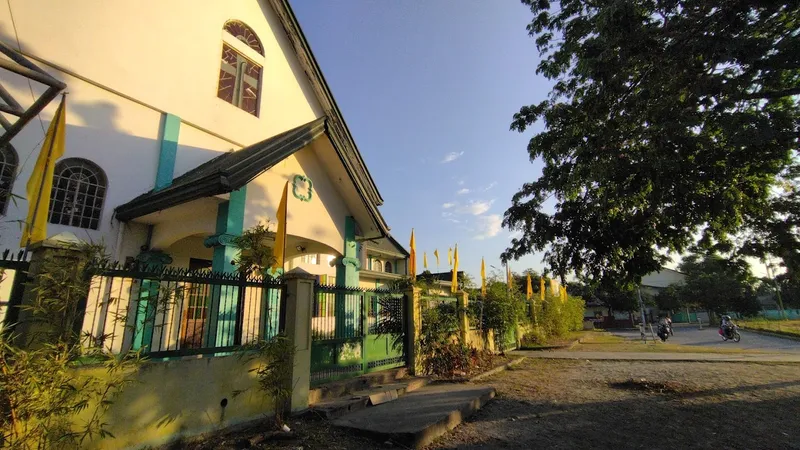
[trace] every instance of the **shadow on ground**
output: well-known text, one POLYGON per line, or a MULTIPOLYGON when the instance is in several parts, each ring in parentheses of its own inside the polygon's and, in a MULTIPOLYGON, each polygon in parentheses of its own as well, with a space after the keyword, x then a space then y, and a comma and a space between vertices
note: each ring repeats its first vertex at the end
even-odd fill
POLYGON ((800 414, 800 365, 764 365, 754 364, 572 361, 528 361, 518 369, 485 381, 497 388, 498 397, 450 435, 436 442, 430 448, 484 449, 495 448, 527 449, 532 448, 629 448, 668 449, 683 448, 800 449, 800 431, 797 427, 800 414))

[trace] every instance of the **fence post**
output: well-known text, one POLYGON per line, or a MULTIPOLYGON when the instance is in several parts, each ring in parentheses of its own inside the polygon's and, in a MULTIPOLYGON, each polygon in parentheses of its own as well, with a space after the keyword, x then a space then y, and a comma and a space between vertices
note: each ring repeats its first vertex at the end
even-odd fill
POLYGON ((421 296, 421 289, 412 286, 404 295, 403 302, 403 310, 405 338, 405 348, 408 370, 413 375, 417 375, 421 373, 421 366, 417 347, 421 331, 422 323, 420 294, 421 296))
POLYGON ((233 345, 241 345, 242 341, 244 314, 245 293, 247 286, 247 275, 241 272, 239 275, 237 291, 236 316, 234 330, 233 345))
POLYGON ((359 295, 361 302, 361 346, 362 368, 362 372, 366 373, 368 369, 367 340, 367 336, 369 333, 369 324, 368 317, 369 305, 372 301, 372 299, 368 293, 364 292, 359 295))
POLYGON ((310 383, 311 345, 311 324, 314 295, 314 284, 317 277, 300 269, 295 269, 283 275, 286 282, 286 305, 285 309, 286 325, 285 331, 288 338, 293 344, 295 348, 295 354, 292 375, 292 389, 291 411, 300 411, 308 408, 310 383))
POLYGON ((458 301, 458 310, 461 339, 462 344, 466 345, 468 344, 469 324, 469 319, 467 314, 468 302, 469 301, 467 292, 463 291, 459 294, 458 301))
MULTIPOLYGON (((45 261, 49 258, 58 259, 74 259, 76 254, 83 242, 71 233, 62 233, 30 246, 31 258, 28 280, 35 282, 38 275, 42 272, 45 261)), ((19 347, 37 347, 56 338, 73 329, 74 323, 63 323, 63 329, 59 329, 54 323, 36 317, 29 311, 19 309, 18 323, 14 330, 17 335, 15 341, 19 347)), ((20 306, 34 304, 36 294, 33 286, 29 285, 24 288, 20 306)), ((66 317, 78 313, 78 311, 66 311, 66 317)), ((74 321, 82 321, 82 317, 73 316, 74 321)), ((87 290, 83 295, 89 295, 87 290)))

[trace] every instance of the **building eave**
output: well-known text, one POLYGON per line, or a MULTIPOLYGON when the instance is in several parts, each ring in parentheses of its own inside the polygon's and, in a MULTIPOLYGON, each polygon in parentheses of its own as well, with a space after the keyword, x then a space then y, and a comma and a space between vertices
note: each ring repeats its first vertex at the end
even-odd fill
POLYGON ((311 50, 308 42, 290 5, 288 0, 268 0, 277 15, 297 55, 300 64, 306 73, 325 114, 330 118, 331 138, 343 151, 343 161, 348 170, 353 171, 356 181, 374 204, 378 206, 383 205, 383 200, 371 175, 364 162, 351 133, 332 94, 323 74, 311 50))
POLYGON ((399 279, 403 279, 404 275, 386 272, 381 272, 363 269, 359 271, 359 277, 365 277, 373 279, 393 279, 391 280, 399 279))

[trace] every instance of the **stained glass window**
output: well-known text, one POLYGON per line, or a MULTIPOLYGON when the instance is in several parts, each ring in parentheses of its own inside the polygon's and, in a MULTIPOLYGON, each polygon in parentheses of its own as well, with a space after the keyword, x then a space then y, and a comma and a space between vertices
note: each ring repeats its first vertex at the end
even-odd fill
POLYGON ((108 181, 99 166, 87 160, 78 158, 68 158, 58 162, 55 167, 53 185, 49 209, 49 222, 52 223, 90 229, 98 228, 108 181))
POLYGON ((18 163, 18 157, 16 152, 10 144, 3 147, 0 151, 0 214, 6 214, 8 203, 11 196, 12 189, 18 163))
POLYGON ((259 84, 261 77, 261 67, 248 59, 227 44, 223 44, 218 89, 218 97, 254 115, 258 115, 259 84))
POLYGON ((261 55, 264 56, 264 51, 261 43, 257 36, 250 27, 239 21, 233 20, 227 22, 223 29, 244 43, 261 55))

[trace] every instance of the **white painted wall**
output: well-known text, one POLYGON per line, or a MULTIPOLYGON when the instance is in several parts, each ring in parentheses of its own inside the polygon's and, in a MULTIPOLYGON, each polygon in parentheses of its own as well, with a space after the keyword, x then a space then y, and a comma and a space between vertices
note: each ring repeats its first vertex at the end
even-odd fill
MULTIPOLYGON (((81 239, 105 243, 112 253, 116 244, 118 225, 112 221, 114 207, 152 188, 154 183, 159 151, 158 138, 161 114, 69 76, 49 71, 68 83, 66 119, 66 147, 64 157, 81 157, 92 161, 103 169, 108 180, 107 192, 98 231, 50 224, 47 234, 51 236, 64 231, 71 232, 81 239)), ((21 198, 10 204, 5 219, 0 226, 0 248, 18 248, 22 230, 16 220, 24 220, 27 214, 26 184, 39 153, 44 135, 43 128, 48 129, 59 102, 54 100, 41 114, 42 124, 35 118, 11 141, 19 156, 18 177, 13 187, 13 193, 21 198)), ((0 79, 15 98, 23 101, 31 96, 26 79, 6 71, 0 71, 0 79)), ((43 90, 40 85, 33 83, 34 92, 38 96, 43 90)))
POLYGON ((641 283, 642 286, 646 286, 658 288, 664 288, 672 284, 682 284, 686 276, 674 270, 666 269, 661 271, 648 274, 643 277, 641 283))
MULTIPOLYGON (((275 13, 263 1, 248 0, 204 2, 201 8, 196 0, 144 0, 133 2, 113 2, 97 0, 12 0, 11 9, 23 51, 62 67, 240 143, 247 145, 320 117, 321 111, 275 13), (263 65, 261 88, 260 117, 255 117, 216 97, 223 39, 263 65), (241 20, 254 30, 264 46, 265 56, 253 56, 248 48, 223 32, 223 25, 230 19, 241 20)), ((15 44, 8 7, 0 9, 0 40, 15 44)))
POLYGON ((173 259, 172 266, 182 268, 188 268, 190 258, 212 260, 213 256, 213 249, 207 248, 203 245, 204 237, 200 236, 194 236, 185 238, 176 242, 165 250, 173 259))
MULTIPOLYGON (((244 227, 249 228, 260 222, 275 225, 277 208, 286 182, 289 181, 288 203, 287 234, 297 238, 320 242, 336 252, 343 251, 345 217, 351 215, 340 194, 329 178, 324 167, 320 163, 311 146, 307 146, 249 183, 247 190, 244 227), (313 186, 313 194, 310 202, 301 201, 292 194, 292 179, 299 174, 311 179, 313 186)), ((287 254, 292 256, 293 248, 287 246, 287 254)))
MULTIPOLYGON (((109 183, 99 230, 49 225, 49 236, 67 230, 86 240, 105 243, 112 255, 135 256, 146 238, 146 228, 130 224, 125 229, 121 250, 116 252, 119 224, 111 219, 114 208, 153 188, 157 168, 162 111, 182 117, 175 176, 228 151, 262 140, 322 116, 321 109, 274 12, 263 1, 209 2, 200 9, 193 0, 123 2, 36 0, 11 0, 10 7, 0 8, 0 39, 16 48, 18 38, 23 52, 47 62, 34 61, 68 86, 66 157, 85 157, 105 170, 109 183), (216 97, 222 42, 228 43, 263 65, 259 117, 255 117, 216 97), (238 18, 252 28, 261 40, 266 56, 261 57, 222 30, 225 21, 238 18), (17 34, 12 30, 12 12, 17 34), (135 103, 116 93, 136 99, 135 103)), ((320 240, 340 252, 346 207, 335 199, 321 207, 320 198, 332 196, 334 191, 312 153, 292 159, 292 171, 278 171, 280 176, 303 172, 312 178, 319 195, 310 207, 296 210, 304 218, 331 212, 333 219, 295 221, 293 229, 301 236, 320 240)), ((58 104, 56 100, 41 113, 42 125, 35 119, 11 142, 18 151, 21 168, 13 193, 24 198, 25 186, 44 134, 58 104)), ((0 248, 18 248, 21 231, 16 221, 23 220, 29 207, 24 199, 9 207, 5 220, 0 222, 0 248)), ((267 217, 273 218, 278 199, 271 188, 248 196, 249 225, 267 217)), ((27 80, 0 69, 0 80, 24 107, 32 103, 27 80)), ((35 81, 31 86, 37 96, 45 89, 35 81)))

